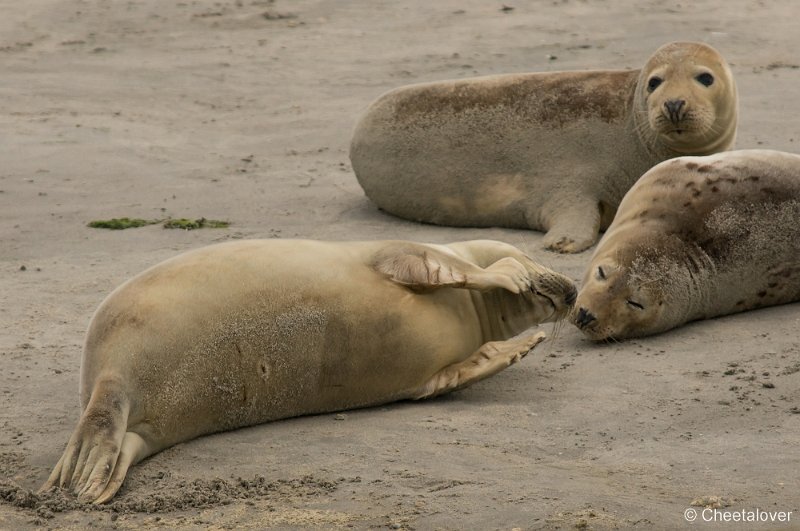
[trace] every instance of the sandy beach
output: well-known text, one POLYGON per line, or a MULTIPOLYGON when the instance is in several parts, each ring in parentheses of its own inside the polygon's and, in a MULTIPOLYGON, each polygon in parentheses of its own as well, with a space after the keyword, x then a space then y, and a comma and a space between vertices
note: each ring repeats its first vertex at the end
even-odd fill
POLYGON ((409 83, 511 72, 638 68, 658 46, 673 40, 699 40, 715 46, 731 63, 741 99, 737 147, 800 151, 800 38, 797 2, 555 0, 550 2, 262 0, 111 1, 33 0, 1 3, 0 24, 0 331, 0 529, 149 529, 378 528, 401 529, 797 529, 800 522, 800 305, 792 304, 691 324, 656 337, 594 345, 569 324, 518 364, 466 390, 428 401, 293 419, 217 434, 174 446, 133 467, 118 496, 104 507, 83 506, 66 494, 34 495, 60 456, 79 417, 78 386, 82 339, 95 308, 117 285, 151 265, 188 249, 237 238, 307 238, 329 240, 405 239, 436 243, 482 238, 505 240, 579 283, 592 251, 565 256, 543 251, 540 232, 502 229, 461 229, 419 224, 382 214, 364 195, 349 165, 348 146, 355 121, 371 101, 389 89, 409 83), (88 228, 89 221, 127 216, 142 219, 201 218, 231 221, 228 229, 168 230, 156 225, 119 231, 88 228), (686 522, 687 508, 702 513, 705 504, 726 511, 792 511, 790 523, 686 522))

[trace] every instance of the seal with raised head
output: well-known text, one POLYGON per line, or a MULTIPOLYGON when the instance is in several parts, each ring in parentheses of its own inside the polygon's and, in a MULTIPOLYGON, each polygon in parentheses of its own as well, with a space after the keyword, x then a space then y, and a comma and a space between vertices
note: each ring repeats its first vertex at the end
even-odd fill
POLYGON ((571 319, 592 340, 610 340, 649 335, 671 329, 687 322, 800 300, 800 156, 771 150, 742 150, 701 157, 682 157, 661 163, 644 175, 623 199, 613 222, 597 246, 585 275, 571 319))
POLYGON ((188 252, 152 267, 118 287, 98 308, 88 329, 81 367, 80 400, 83 412, 63 454, 42 489, 58 486, 72 489, 81 500, 102 503, 115 495, 131 465, 169 446, 206 434, 294 416, 376 405, 398 400, 427 398, 464 387, 496 373, 520 359, 546 336, 532 326, 566 317, 577 293, 570 279, 541 266, 513 246, 495 241, 472 241, 439 246, 402 241, 326 242, 299 240, 252 240, 219 244, 188 252))
POLYGON ((498 226, 546 231, 545 247, 560 252, 578 252, 595 244, 600 230, 608 226, 622 197, 639 177, 658 162, 681 155, 705 155, 729 149, 735 140, 738 110, 736 86, 727 63, 715 49, 702 43, 676 42, 661 46, 640 70, 556 72, 501 75, 405 86, 383 95, 371 105, 356 126, 350 150, 353 169, 367 196, 386 212, 415 221, 458 226, 498 226))

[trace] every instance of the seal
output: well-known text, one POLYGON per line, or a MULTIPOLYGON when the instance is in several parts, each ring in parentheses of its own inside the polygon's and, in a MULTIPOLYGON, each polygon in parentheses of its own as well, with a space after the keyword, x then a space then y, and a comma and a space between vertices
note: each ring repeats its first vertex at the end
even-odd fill
POLYGON ((680 157, 657 165, 641 178, 624 198, 613 222, 597 246, 583 280, 572 321, 592 340, 610 340, 649 335, 669 330, 687 322, 800 300, 800 156, 771 150, 742 150, 701 157, 680 157))
POLYGON ((58 486, 71 489, 84 501, 104 503, 118 491, 130 466, 167 447, 201 435, 284 418, 434 396, 468 386, 511 365, 546 337, 532 326, 567 316, 577 292, 571 280, 539 265, 513 246, 495 241, 474 241, 437 245, 398 241, 356 242, 326 242, 299 240, 248 240, 219 244, 191 251, 154 266, 115 289, 98 308, 88 328, 81 366, 80 400, 83 412, 64 452, 42 489, 58 486))
POLYGON ((547 231, 542 243, 550 250, 576 253, 595 244, 600 230, 608 226, 623 195, 643 173, 659 162, 681 155, 707 155, 728 149, 735 140, 738 111, 736 87, 729 66, 716 50, 703 43, 675 42, 660 47, 640 70, 610 71, 577 71, 500 75, 413 85, 392 90, 371 104, 355 128, 350 149, 352 167, 367 196, 384 211, 411 220, 444 225, 485 227, 496 226, 547 231))

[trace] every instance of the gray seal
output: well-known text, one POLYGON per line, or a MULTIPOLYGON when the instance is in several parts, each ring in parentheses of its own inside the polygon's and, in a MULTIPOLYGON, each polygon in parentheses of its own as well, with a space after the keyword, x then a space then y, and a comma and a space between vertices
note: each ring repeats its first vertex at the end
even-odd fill
POLYGON ((411 85, 391 91, 372 103, 356 126, 350 149, 352 167, 367 196, 382 210, 407 219, 443 225, 483 227, 496 226, 546 231, 544 247, 561 252, 579 252, 595 244, 600 230, 608 226, 623 195, 639 177, 658 162, 681 155, 705 155, 729 149, 735 140, 738 110, 736 87, 728 64, 716 50, 703 43, 676 42, 660 47, 640 70, 610 71, 576 71, 503 75, 411 85))

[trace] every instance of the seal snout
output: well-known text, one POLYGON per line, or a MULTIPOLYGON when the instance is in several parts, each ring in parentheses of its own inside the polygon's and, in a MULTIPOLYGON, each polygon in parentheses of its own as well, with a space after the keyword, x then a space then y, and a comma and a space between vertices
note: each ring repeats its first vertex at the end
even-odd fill
POLYGON ((575 324, 582 330, 587 326, 598 319, 589 311, 581 306, 578 311, 577 315, 575 319, 575 324))
POLYGON ((664 102, 664 106, 668 119, 674 124, 678 124, 685 117, 686 111, 685 113, 686 100, 680 99, 671 99, 664 102))

